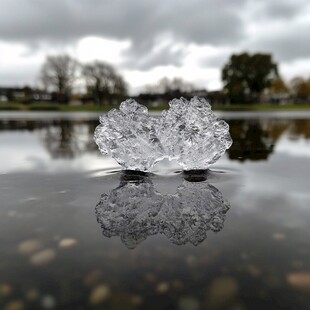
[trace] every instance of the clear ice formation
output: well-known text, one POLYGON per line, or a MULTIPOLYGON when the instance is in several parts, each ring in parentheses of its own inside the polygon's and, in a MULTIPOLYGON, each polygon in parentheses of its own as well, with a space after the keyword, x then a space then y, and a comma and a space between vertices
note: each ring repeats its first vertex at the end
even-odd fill
POLYGON ((208 169, 209 165, 217 161, 232 144, 232 140, 229 131, 229 125, 223 120, 219 120, 212 111, 209 103, 203 98, 194 97, 189 101, 184 98, 178 99, 174 99, 169 103, 170 109, 163 112, 160 121, 160 125, 158 131, 158 137, 166 153, 170 159, 176 159, 181 166, 186 170, 208 169))
POLYGON ((182 245, 188 243, 195 245, 199 244, 206 239, 208 230, 219 232, 223 227, 227 212, 230 207, 228 201, 224 199, 221 192, 216 188, 206 182, 189 182, 185 180, 177 189, 176 193, 172 195, 171 194, 163 195, 155 190, 150 178, 147 176, 137 181, 121 180, 120 185, 108 194, 102 194, 100 201, 97 205, 95 210, 98 223, 100 223, 102 229, 103 235, 107 237, 120 236, 121 240, 127 247, 132 249, 149 236, 160 234, 164 234, 173 244, 182 245))
POLYGON ((129 99, 121 103, 119 110, 113 109, 106 114, 100 117, 100 125, 95 129, 94 139, 101 153, 110 155, 125 169, 131 170, 150 171, 157 161, 161 160, 164 156, 163 148, 156 135, 156 129, 158 126, 158 119, 148 116, 148 110, 145 106, 138 104, 134 99, 129 99))
POLYGON ((170 159, 176 159, 181 166, 186 170, 206 169, 211 164, 217 161, 232 144, 232 140, 229 133, 229 125, 223 120, 219 120, 212 111, 209 103, 203 98, 194 97, 189 101, 184 98, 174 99, 169 103, 170 108, 162 113, 161 118, 149 117, 147 108, 139 104, 133 99, 129 99, 121 103, 119 110, 113 109, 106 115, 100 116, 100 124, 95 131, 94 138, 102 154, 110 154, 124 169, 144 171, 151 171, 152 167, 159 161, 166 157, 170 159))

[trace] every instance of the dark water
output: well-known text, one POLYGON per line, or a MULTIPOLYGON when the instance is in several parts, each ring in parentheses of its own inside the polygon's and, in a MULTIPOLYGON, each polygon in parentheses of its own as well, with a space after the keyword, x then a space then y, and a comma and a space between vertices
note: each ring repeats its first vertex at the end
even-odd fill
POLYGON ((292 113, 263 113, 221 114, 229 122, 234 143, 230 150, 207 173, 198 175, 183 174, 175 163, 161 162, 152 174, 146 175, 123 173, 114 161, 99 154, 92 138, 97 122, 97 114, 38 114, 0 113, 0 309, 230 309, 234 310, 253 309, 310 309, 310 113, 292 113))

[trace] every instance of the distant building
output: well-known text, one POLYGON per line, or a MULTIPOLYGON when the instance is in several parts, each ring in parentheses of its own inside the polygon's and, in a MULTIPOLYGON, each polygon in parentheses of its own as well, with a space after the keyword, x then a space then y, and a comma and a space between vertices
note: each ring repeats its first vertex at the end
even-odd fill
POLYGON ((211 104, 212 105, 229 105, 230 103, 230 101, 226 93, 222 90, 217 90, 219 91, 209 91, 206 96, 206 97, 211 104))
POLYGON ((33 102, 34 101, 52 101, 53 97, 52 94, 41 90, 33 90, 32 95, 33 102))
POLYGON ((204 89, 194 90, 187 92, 181 93, 181 92, 170 94, 172 93, 159 93, 155 94, 153 93, 143 93, 138 96, 134 98, 139 102, 147 106, 154 107, 161 105, 166 104, 175 97, 177 98, 184 97, 189 99, 195 96, 206 98, 210 103, 212 105, 224 105, 229 104, 229 100, 226 94, 222 91, 208 91, 204 89))
POLYGON ((38 102, 47 101, 52 101, 52 94, 42 90, 34 89, 31 88, 26 86, 26 87, 21 88, 13 87, 0 87, 0 102, 17 102, 28 103, 38 101, 38 102))
POLYGON ((0 97, 2 102, 13 101, 18 101, 27 97, 27 91, 22 88, 4 87, 0 87, 0 97))
POLYGON ((0 102, 7 102, 8 100, 6 95, 4 95, 0 94, 0 102))
POLYGON ((225 92, 221 90, 215 91, 208 91, 204 89, 200 89, 202 90, 195 90, 188 93, 185 95, 189 98, 196 96, 205 98, 206 99, 210 102, 211 105, 224 105, 229 104, 229 100, 225 92))
POLYGON ((276 92, 269 89, 265 89, 262 94, 260 100, 261 103, 277 105, 281 105, 290 104, 294 102, 294 101, 290 93, 289 92, 281 91, 276 92))
POLYGON ((207 98, 209 92, 207 90, 203 89, 199 90, 194 90, 190 92, 188 92, 187 91, 186 96, 191 98, 192 97, 196 96, 200 97, 207 98))
POLYGON ((166 94, 157 94, 147 93, 143 93, 133 98, 134 99, 138 102, 145 105, 149 107, 156 107, 164 103, 167 103, 167 99, 165 95, 166 94))

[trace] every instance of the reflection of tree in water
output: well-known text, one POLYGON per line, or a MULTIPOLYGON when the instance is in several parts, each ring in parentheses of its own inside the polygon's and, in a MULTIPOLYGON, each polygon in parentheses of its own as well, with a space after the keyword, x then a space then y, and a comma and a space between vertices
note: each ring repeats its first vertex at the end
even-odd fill
POLYGON ((45 125, 41 122, 39 122, 31 120, 0 120, 0 131, 23 131, 21 130, 29 131, 33 131, 39 128, 41 128, 45 125))
POLYGON ((88 125, 87 132, 87 142, 85 146, 88 151, 91 152, 98 152, 98 147, 94 141, 94 139, 93 138, 95 129, 99 124, 97 120, 93 121, 91 121, 87 122, 87 127, 88 125))
POLYGON ((0 120, 0 132, 10 131, 31 132, 39 132, 45 147, 50 154, 55 158, 72 158, 81 154, 94 152, 98 149, 93 139, 94 130, 98 124, 98 120, 50 120, 46 119, 32 120, 25 119, 15 120, 0 120))
POLYGON ((93 152, 97 150, 96 146, 93 140, 94 129, 98 122, 97 121, 81 122, 82 121, 77 122, 69 120, 60 120, 62 121, 53 122, 44 128, 42 136, 43 142, 47 150, 53 158, 73 158, 80 155, 93 152))
POLYGON ((274 143, 278 141, 283 134, 285 132, 289 130, 290 130, 291 120, 290 120, 269 119, 264 121, 264 127, 263 125, 264 130, 266 130, 274 142, 274 143))
POLYGON ((51 126, 47 126, 44 131, 43 138, 44 144, 47 150, 53 158, 73 158, 78 152, 79 154, 79 149, 78 144, 75 138, 74 131, 74 127, 73 122, 65 120, 58 123, 53 123, 51 126))
POLYGON ((291 138, 299 138, 301 137, 305 139, 310 139, 310 120, 308 119, 300 119, 298 120, 292 120, 292 125, 289 133, 291 138))
POLYGON ((263 129, 262 126, 258 120, 230 120, 229 123, 230 127, 230 131, 233 141, 234 141, 230 149, 227 150, 230 159, 235 159, 240 161, 251 160, 266 160, 273 151, 274 147, 275 139, 273 139, 268 131, 263 129))
MULTIPOLYGON (((0 132, 10 131, 19 132, 17 131, 39 132, 44 146, 53 158, 72 158, 89 153, 95 153, 99 154, 97 147, 93 140, 93 134, 95 129, 98 124, 98 120, 27 120, 23 119, 19 120, 9 120, 0 120, 0 132)), ((285 120, 281 119, 247 120, 243 119, 241 120, 232 120, 228 121, 230 125, 230 131, 234 142, 230 149, 227 150, 230 159, 242 161, 248 160, 265 160, 273 151, 274 145, 285 131, 288 133, 289 138, 294 139, 302 138, 305 139, 310 139, 310 121, 307 119, 289 119, 285 120)))
POLYGON ((44 119, 38 120, 24 120, 0 120, 0 132, 9 131, 18 131, 39 132, 45 148, 53 158, 72 158, 87 153, 97 152, 97 147, 93 139, 94 130, 98 124, 98 120, 48 120, 44 119))

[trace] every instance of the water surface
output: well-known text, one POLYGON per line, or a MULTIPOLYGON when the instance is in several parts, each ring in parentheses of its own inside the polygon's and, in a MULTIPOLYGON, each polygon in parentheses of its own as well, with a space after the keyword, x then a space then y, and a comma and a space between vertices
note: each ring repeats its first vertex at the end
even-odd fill
POLYGON ((229 122, 234 143, 224 156, 199 180, 183 174, 177 165, 166 161, 159 164, 153 173, 146 176, 128 175, 121 172, 114 160, 100 155, 92 137, 98 122, 96 113, 11 113, 0 113, 0 193, 1 197, 0 220, 0 307, 22 306, 26 309, 244 309, 310 309, 310 197, 309 186, 310 164, 310 114, 306 112, 258 113, 219 113, 229 122), (111 213, 104 212, 108 206, 111 213))

